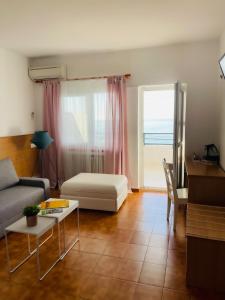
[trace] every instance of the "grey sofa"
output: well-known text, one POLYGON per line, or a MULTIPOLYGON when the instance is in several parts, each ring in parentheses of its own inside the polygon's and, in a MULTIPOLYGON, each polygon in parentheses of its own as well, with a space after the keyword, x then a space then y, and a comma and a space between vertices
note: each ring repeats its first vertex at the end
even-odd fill
POLYGON ((19 178, 16 173, 15 169, 10 159, 0 160, 0 239, 4 234, 4 228, 19 219, 22 215, 24 207, 37 204, 49 197, 49 183, 48 179, 37 178, 31 177, 23 177, 19 178))

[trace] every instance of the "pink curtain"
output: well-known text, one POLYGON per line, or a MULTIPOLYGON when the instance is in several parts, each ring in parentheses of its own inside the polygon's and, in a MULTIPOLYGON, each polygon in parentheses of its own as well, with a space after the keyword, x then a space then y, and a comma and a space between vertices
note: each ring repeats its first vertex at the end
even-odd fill
POLYGON ((104 167, 105 173, 114 174, 122 174, 126 175, 129 180, 128 163, 128 156, 127 133, 127 105, 126 84, 126 80, 124 76, 115 76, 107 79, 107 102, 106 129, 106 145, 104 163, 104 167))
POLYGON ((62 161, 62 149, 60 140, 59 127, 60 102, 60 80, 47 80, 43 82, 44 92, 44 121, 43 119, 44 130, 48 131, 49 135, 55 140, 47 149, 43 151, 43 169, 42 173, 43 177, 47 177, 50 181, 51 187, 55 187, 62 184, 63 180, 62 161))

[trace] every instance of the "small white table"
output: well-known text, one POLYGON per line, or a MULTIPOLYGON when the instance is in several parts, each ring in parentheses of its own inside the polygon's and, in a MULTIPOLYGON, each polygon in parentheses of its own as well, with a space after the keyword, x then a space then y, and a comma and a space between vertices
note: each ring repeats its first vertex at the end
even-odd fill
MULTIPOLYGON (((39 216, 44 217, 50 218, 54 218, 57 225, 58 231, 58 242, 60 259, 63 259, 64 257, 73 247, 79 240, 79 201, 75 200, 70 200, 66 199, 69 201, 69 207, 65 208, 63 208, 63 212, 51 214, 41 215, 41 212, 39 212, 39 216), (77 233, 74 238, 70 246, 66 249, 65 242, 65 219, 73 210, 77 210, 77 221, 75 218, 75 225, 77 229, 77 233), (61 238, 60 223, 62 223, 63 227, 63 236, 64 246, 62 251, 61 241, 61 238)), ((53 201, 51 200, 58 201, 55 199, 49 198, 46 202, 53 201)))
MULTIPOLYGON (((15 222, 6 228, 5 229, 6 251, 9 270, 10 274, 15 271, 27 261, 32 255, 36 253, 38 277, 41 281, 59 261, 62 260, 65 256, 79 240, 79 202, 74 200, 69 200, 69 208, 63 208, 63 212, 59 213, 52 214, 48 214, 43 216, 39 215, 37 225, 32 227, 28 227, 26 221, 26 217, 24 217, 15 222), (28 256, 27 256, 13 268, 11 267, 9 247, 8 238, 7 236, 8 232, 14 232, 28 235, 27 236, 28 248, 28 256), (40 261, 40 247, 48 240, 53 236, 53 228, 55 224, 57 224, 58 232, 58 247, 59 255, 56 261, 49 267, 47 271, 41 274, 40 261), (65 241, 65 231, 64 227, 65 218, 77 208, 77 220, 75 220, 75 224, 77 228, 77 233, 75 237, 70 246, 66 250, 65 241), (30 245, 30 235, 34 235, 36 238, 36 247, 32 252, 30 245), (40 244, 40 237, 44 234, 50 229, 52 230, 51 234, 40 244), (63 235, 64 245, 63 250, 61 244, 61 238, 60 225, 61 221, 63 224, 63 235)), ((50 199, 46 201, 52 201, 50 199)))

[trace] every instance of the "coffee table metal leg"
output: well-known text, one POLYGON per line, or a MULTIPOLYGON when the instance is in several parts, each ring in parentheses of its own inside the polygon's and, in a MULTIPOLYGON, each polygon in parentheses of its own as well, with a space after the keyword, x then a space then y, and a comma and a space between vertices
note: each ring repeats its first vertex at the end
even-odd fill
POLYGON ((5 229, 5 239, 6 249, 7 263, 8 268, 9 272, 11 272, 11 268, 10 259, 9 250, 8 241, 7 232, 5 229))
MULTIPOLYGON (((22 265, 32 256, 34 252, 29 252, 29 255, 25 257, 22 261, 18 263, 15 267, 11 268, 11 264, 9 250, 9 245, 7 231, 5 231, 5 239, 6 247, 7 263, 9 272, 12 273, 15 271, 22 265)), ((28 245, 28 252, 29 250, 29 244, 28 245)), ((29 241, 27 242, 29 243, 29 241)))
POLYGON ((58 231, 58 246, 59 258, 60 258, 62 254, 61 245, 61 235, 60 228, 60 224, 58 221, 57 225, 58 231))
MULTIPOLYGON (((64 249, 64 253, 61 255, 60 259, 63 260, 63 259, 67 254, 74 246, 79 240, 79 208, 77 208, 77 221, 75 218, 75 223, 77 231, 77 235, 76 233, 76 229, 75 232, 75 238, 74 240, 71 244, 67 249, 64 249)), ((64 241, 65 239, 65 231, 63 232, 64 236, 64 241)))
POLYGON ((79 217, 79 207, 77 207, 77 238, 76 236, 77 239, 75 243, 78 242, 79 245, 78 246, 80 252, 80 241, 79 243, 80 237, 80 232, 79 217))
MULTIPOLYGON (((30 240, 30 236, 31 235, 27 234, 28 246, 28 250, 29 254, 33 255, 36 251, 36 249, 35 249, 31 251, 30 240)), ((41 246, 46 242, 52 237, 54 233, 54 229, 52 227, 51 232, 51 234, 45 239, 44 240, 44 241, 39 244, 39 248, 41 246)))
MULTIPOLYGON (((9 272, 12 273, 15 271, 27 261, 33 254, 37 252, 37 246, 32 252, 31 250, 30 241, 30 237, 28 233, 27 236, 27 246, 29 255, 27 256, 20 262, 14 267, 12 269, 11 264, 9 249, 8 233, 5 229, 5 239, 6 249, 7 263, 9 272)), ((52 227, 51 233, 40 245, 38 241, 39 248, 40 247, 46 242, 53 236, 53 229, 52 227)), ((60 258, 60 255, 59 256, 60 258)))
POLYGON ((77 230, 78 232, 77 237, 79 241, 80 235, 80 231, 79 218, 79 207, 77 207, 77 230))
POLYGON ((62 222, 63 230, 63 239, 64 247, 63 251, 65 254, 66 247, 66 243, 65 230, 65 220, 64 218, 62 222))
POLYGON ((41 275, 40 264, 40 255, 39 251, 40 253, 39 248, 39 237, 36 237, 36 251, 37 267, 38 279, 42 280, 41 279, 41 275))
POLYGON ((32 253, 30 243, 30 236, 28 233, 27 236, 28 250, 29 254, 31 254, 32 253))
MULTIPOLYGON (((45 277, 53 268, 60 260, 61 258, 59 254, 59 256, 47 270, 47 271, 42 274, 41 273, 40 255, 40 248, 41 244, 39 244, 39 239, 37 236, 36 241, 36 247, 37 251, 36 252, 37 262, 37 266, 38 278, 39 280, 43 280, 45 277)), ((59 251, 61 251, 60 248, 60 241, 59 244, 59 251)))

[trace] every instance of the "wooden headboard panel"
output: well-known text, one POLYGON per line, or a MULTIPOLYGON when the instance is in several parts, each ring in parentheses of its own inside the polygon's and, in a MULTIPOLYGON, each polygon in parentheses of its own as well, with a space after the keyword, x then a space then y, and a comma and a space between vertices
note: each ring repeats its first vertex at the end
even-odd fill
POLYGON ((4 137, 0 137, 0 159, 9 158, 11 159, 14 165, 17 172, 18 176, 32 176, 34 173, 37 162, 38 153, 36 148, 31 148, 31 144, 32 134, 27 134, 29 135, 24 135, 4 137))

